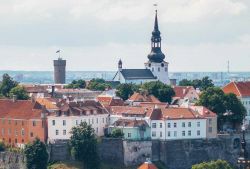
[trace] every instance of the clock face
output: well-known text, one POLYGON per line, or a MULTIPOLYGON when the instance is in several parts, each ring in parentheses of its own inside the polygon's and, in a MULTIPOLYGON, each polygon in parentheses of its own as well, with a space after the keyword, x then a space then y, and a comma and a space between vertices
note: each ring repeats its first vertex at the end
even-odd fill
POLYGON ((164 67, 164 63, 161 63, 161 67, 164 67))

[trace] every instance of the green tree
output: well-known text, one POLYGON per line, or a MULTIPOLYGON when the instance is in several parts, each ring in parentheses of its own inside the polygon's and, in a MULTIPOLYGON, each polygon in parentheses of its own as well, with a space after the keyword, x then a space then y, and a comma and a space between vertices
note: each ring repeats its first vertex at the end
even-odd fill
POLYGON ((210 87, 203 91, 197 104, 197 105, 201 105, 206 107, 217 114, 218 118, 218 124, 221 129, 221 127, 222 123, 228 121, 234 123, 232 124, 241 123, 246 113, 246 111, 244 107, 238 98, 233 94, 225 94, 220 88, 216 87, 210 87))
POLYGON ((0 152, 4 151, 5 149, 5 147, 4 142, 0 141, 0 152))
POLYGON ((9 97, 9 94, 10 90, 18 85, 18 82, 14 81, 8 74, 3 74, 2 81, 0 84, 0 94, 6 97, 9 97))
POLYGON ((48 153, 46 147, 46 145, 37 138, 31 143, 27 143, 29 144, 25 145, 24 153, 26 157, 26 163, 27 169, 47 169, 48 161, 48 153))
POLYGON ((88 89, 96 91, 103 91, 107 88, 110 88, 110 85, 107 83, 106 83, 104 79, 102 79, 96 78, 98 79, 94 79, 90 80, 90 81, 87 87, 88 89))
POLYGON ((151 94, 158 98, 161 102, 166 102, 171 103, 172 99, 172 98, 175 94, 175 93, 171 86, 165 84, 159 81, 151 81, 153 82, 148 82, 143 84, 142 87, 142 89, 148 92, 148 94, 151 94))
POLYGON ((124 136, 124 134, 122 130, 118 128, 114 128, 116 129, 113 129, 111 133, 111 137, 116 138, 123 138, 124 136))
POLYGON ((127 100, 134 92, 134 91, 138 90, 138 86, 134 84, 123 83, 125 84, 121 84, 116 88, 117 92, 116 90, 116 95, 120 97, 124 100, 127 100))
POLYGON ((191 80, 183 79, 179 82, 179 86, 193 86, 193 82, 191 80))
POLYGON ((80 79, 81 80, 74 80, 69 84, 65 86, 65 88, 72 89, 80 89, 81 88, 82 89, 86 87, 86 82, 84 80, 80 79))
POLYGON ((218 161, 205 162, 198 164, 192 166, 192 169, 233 169, 228 162, 221 160, 216 160, 218 161))
POLYGON ((18 98, 16 99, 23 100, 28 100, 29 98, 29 97, 26 91, 23 86, 18 85, 18 86, 15 87, 10 90, 10 94, 9 92, 10 97, 13 97, 14 95, 18 98))
POLYGON ((210 87, 214 87, 213 81, 206 76, 207 77, 203 77, 200 81, 200 79, 190 80, 184 79, 179 82, 179 86, 193 86, 195 89, 198 88, 203 91, 204 90, 205 90, 210 87))
POLYGON ((89 169, 100 169, 100 160, 98 155, 97 144, 97 140, 94 129, 89 125, 85 122, 81 122, 79 126, 75 127, 72 128, 71 133, 70 141, 71 151, 77 160, 78 160, 84 163, 83 164, 84 168, 89 169))

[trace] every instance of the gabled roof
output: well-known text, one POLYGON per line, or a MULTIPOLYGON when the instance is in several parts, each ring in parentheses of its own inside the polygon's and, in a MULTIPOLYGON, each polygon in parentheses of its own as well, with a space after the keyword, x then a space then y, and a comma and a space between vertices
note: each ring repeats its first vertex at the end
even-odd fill
POLYGON ((149 69, 123 69, 122 68, 121 73, 125 79, 157 79, 149 69))
POLYGON ((14 101, 9 99, 1 99, 0 102, 0 118, 5 118, 24 119, 41 119, 42 108, 40 104, 36 102, 32 102, 31 100, 18 100, 14 101))
POLYGON ((141 165, 138 169, 158 169, 153 163, 149 161, 150 162, 146 162, 141 165))
POLYGON ((149 117, 151 114, 153 110, 152 108, 147 107, 143 107, 127 106, 112 106, 110 109, 110 113, 114 115, 136 115, 145 116, 149 117))
POLYGON ((111 96, 105 96, 99 95, 97 98, 97 99, 102 105, 106 107, 111 106, 122 106, 124 105, 124 101, 123 100, 119 98, 115 98, 111 96))
POLYGON ((195 91, 194 87, 192 86, 174 86, 173 89, 175 93, 175 96, 173 97, 177 97, 181 99, 182 99, 187 95, 190 90, 194 90, 195 91))
POLYGON ((191 106, 189 107, 201 116, 202 117, 206 117, 204 118, 209 117, 216 117, 217 116, 216 113, 213 112, 207 108, 203 106, 191 106))
POLYGON ((157 103, 161 103, 155 96, 151 95, 143 94, 135 92, 128 100, 135 102, 150 102, 157 103))
POLYGON ((225 93, 233 93, 239 97, 246 97, 250 96, 250 81, 245 81, 247 82, 232 82, 223 87, 222 89, 224 92, 225 93))

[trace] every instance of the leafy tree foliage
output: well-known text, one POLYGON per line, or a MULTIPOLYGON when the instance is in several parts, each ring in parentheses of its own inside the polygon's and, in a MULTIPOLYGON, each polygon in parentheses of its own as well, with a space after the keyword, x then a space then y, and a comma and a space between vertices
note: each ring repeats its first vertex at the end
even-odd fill
POLYGON ((99 78, 95 79, 90 80, 90 81, 87 87, 88 89, 96 91, 104 91, 105 89, 110 87, 111 86, 107 83, 106 83, 104 79, 97 79, 99 78))
POLYGON ((146 90, 148 94, 151 94, 158 98, 161 102, 166 102, 171 103, 172 99, 172 98, 175 94, 175 93, 171 86, 165 84, 159 81, 151 81, 153 82, 148 82, 143 84, 142 87, 142 88, 145 92, 146 90))
POLYGON ((139 86, 131 83, 127 84, 129 83, 124 83, 126 84, 121 84, 116 88, 117 92, 116 90, 116 95, 120 97, 124 100, 127 100, 134 92, 139 90, 139 86))
POLYGON ((9 97, 9 94, 12 88, 16 87, 18 84, 19 83, 15 81, 7 74, 3 74, 2 81, 0 84, 0 94, 6 97, 9 97))
POLYGON ((5 150, 5 147, 4 142, 0 141, 0 152, 5 150))
POLYGON ((33 141, 33 142, 26 145, 24 151, 27 161, 26 163, 27 169, 39 169, 47 169, 48 161, 48 153, 46 147, 46 145, 37 138, 33 141))
POLYGON ((198 164, 192 166, 192 169, 233 169, 230 165, 230 164, 225 161, 221 160, 216 160, 218 161, 205 162, 198 164))
POLYGON ((81 88, 82 89, 86 87, 86 82, 84 80, 80 79, 81 80, 74 80, 69 84, 66 86, 65 87, 65 88, 72 89, 80 89, 81 88))
POLYGON ((72 128, 71 133, 72 135, 70 139, 70 143, 71 149, 74 154, 73 154, 78 160, 83 162, 84 168, 89 169, 100 169, 100 161, 97 150, 97 139, 93 128, 85 122, 81 122, 79 126, 75 127, 72 128))
POLYGON ((112 130, 111 137, 116 138, 123 138, 124 136, 124 134, 122 130, 118 128, 116 128, 112 130))
POLYGON ((29 97, 26 91, 23 86, 18 85, 18 86, 15 87, 10 90, 10 95, 9 93, 10 97, 13 97, 14 95, 18 98, 17 99, 21 100, 25 100, 29 99, 29 97))
POLYGON ((234 124, 241 123, 246 113, 246 111, 244 107, 240 101, 236 96, 235 94, 225 94, 220 88, 216 87, 211 87, 203 91, 197 104, 200 105, 204 106, 208 108, 212 111, 216 113, 218 116, 218 123, 220 127, 222 123, 228 121, 233 123, 234 124))
POLYGON ((193 86, 195 89, 198 88, 201 90, 205 90, 210 87, 214 87, 214 85, 211 79, 208 78, 210 77, 205 76, 207 77, 205 77, 200 80, 201 79, 190 80, 184 79, 179 82, 179 86, 193 86))

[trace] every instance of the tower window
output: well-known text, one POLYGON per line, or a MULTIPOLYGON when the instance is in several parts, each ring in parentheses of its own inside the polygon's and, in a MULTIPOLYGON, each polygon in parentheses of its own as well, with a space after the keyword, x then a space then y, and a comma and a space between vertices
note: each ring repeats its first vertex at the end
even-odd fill
POLYGON ((164 63, 161 63, 161 67, 164 67, 164 63))
POLYGON ((149 63, 148 66, 151 67, 151 63, 149 63))
POLYGON ((152 72, 154 72, 154 68, 152 68, 152 72))
POLYGON ((158 72, 160 72, 160 67, 158 67, 158 72))
POLYGON ((165 67, 165 72, 167 72, 167 67, 165 67))

